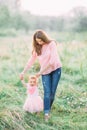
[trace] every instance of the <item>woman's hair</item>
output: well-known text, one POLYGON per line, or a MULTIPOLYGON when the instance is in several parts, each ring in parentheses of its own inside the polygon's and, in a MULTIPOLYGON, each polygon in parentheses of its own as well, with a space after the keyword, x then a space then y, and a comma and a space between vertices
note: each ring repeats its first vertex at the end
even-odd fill
POLYGON ((42 45, 38 44, 38 41, 37 43, 36 38, 41 39, 45 44, 49 44, 51 41, 50 37, 49 39, 47 35, 44 31, 40 30, 39 30, 35 32, 33 36, 33 47, 37 54, 37 55, 41 55, 41 53, 42 45))

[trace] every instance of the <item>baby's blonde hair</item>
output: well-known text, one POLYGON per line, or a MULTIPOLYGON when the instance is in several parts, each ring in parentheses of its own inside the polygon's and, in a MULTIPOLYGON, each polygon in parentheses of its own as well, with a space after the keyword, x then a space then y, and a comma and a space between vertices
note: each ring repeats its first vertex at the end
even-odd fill
POLYGON ((37 80, 36 76, 35 75, 31 75, 30 74, 29 79, 33 79, 37 80))

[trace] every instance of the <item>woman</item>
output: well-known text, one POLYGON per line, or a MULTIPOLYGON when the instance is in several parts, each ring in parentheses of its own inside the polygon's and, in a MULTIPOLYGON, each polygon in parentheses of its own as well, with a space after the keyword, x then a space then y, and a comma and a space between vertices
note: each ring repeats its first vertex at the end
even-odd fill
POLYGON ((49 119, 49 115, 51 108, 51 107, 53 103, 56 91, 61 75, 61 66, 62 68, 61 62, 58 55, 57 51, 57 47, 55 41, 50 39, 44 31, 40 30, 38 30, 38 32, 37 30, 33 36, 33 48, 32 55, 24 69, 20 76, 21 80, 23 78, 24 74, 33 64, 37 58, 38 58, 40 65, 40 70, 36 75, 37 77, 42 76, 42 82, 44 90, 44 108, 45 120, 48 120, 49 119))

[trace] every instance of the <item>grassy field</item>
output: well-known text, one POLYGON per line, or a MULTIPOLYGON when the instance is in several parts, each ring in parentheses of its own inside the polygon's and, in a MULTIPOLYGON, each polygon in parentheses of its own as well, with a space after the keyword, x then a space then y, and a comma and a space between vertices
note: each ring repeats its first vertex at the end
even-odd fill
MULTIPOLYGON (((44 120, 44 116, 42 111, 40 115, 32 114, 24 112, 22 108, 26 97, 26 89, 23 87, 19 78, 19 75, 26 63, 31 53, 31 35, 29 38, 28 36, 24 37, 18 36, 20 37, 6 37, 0 38, 0 130, 87 130, 87 40, 86 38, 83 42, 82 38, 82 34, 80 38, 80 35, 78 41, 73 39, 73 41, 67 40, 58 44, 58 52, 60 56, 63 65, 62 70, 62 74, 60 82, 57 91, 56 96, 51 112, 51 116, 50 120, 46 123, 44 120)), ((27 80, 28 75, 32 73, 33 74, 37 72, 39 68, 37 61, 36 61, 33 67, 27 72, 25 76, 25 80, 27 80)), ((42 98, 43 96, 43 90, 41 81, 41 77, 39 80, 39 87, 41 94, 42 98)), ((53 37, 56 37, 55 33, 53 37)), ((64 40, 59 40, 62 41, 64 40)))

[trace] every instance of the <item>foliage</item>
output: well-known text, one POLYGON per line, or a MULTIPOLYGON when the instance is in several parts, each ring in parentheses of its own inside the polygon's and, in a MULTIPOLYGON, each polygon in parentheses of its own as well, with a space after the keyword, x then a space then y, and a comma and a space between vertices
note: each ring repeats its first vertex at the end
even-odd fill
MULTIPOLYGON (((71 32, 83 32, 87 31, 87 15, 86 11, 87 12, 85 8, 77 7, 77 8, 72 10, 68 15, 64 16, 56 16, 58 17, 50 16, 36 16, 29 13, 31 12, 28 12, 24 11, 26 12, 18 11, 18 10, 14 12, 14 11, 8 8, 8 6, 4 5, 6 6, 0 6, 0 29, 7 30, 9 27, 9 29, 13 29, 17 31, 22 30, 26 32, 24 33, 27 33, 31 31, 31 30, 42 29, 49 31, 58 31, 62 32, 66 31, 71 32)), ((2 35, 2 34, 0 35, 1 37, 2 35)))

